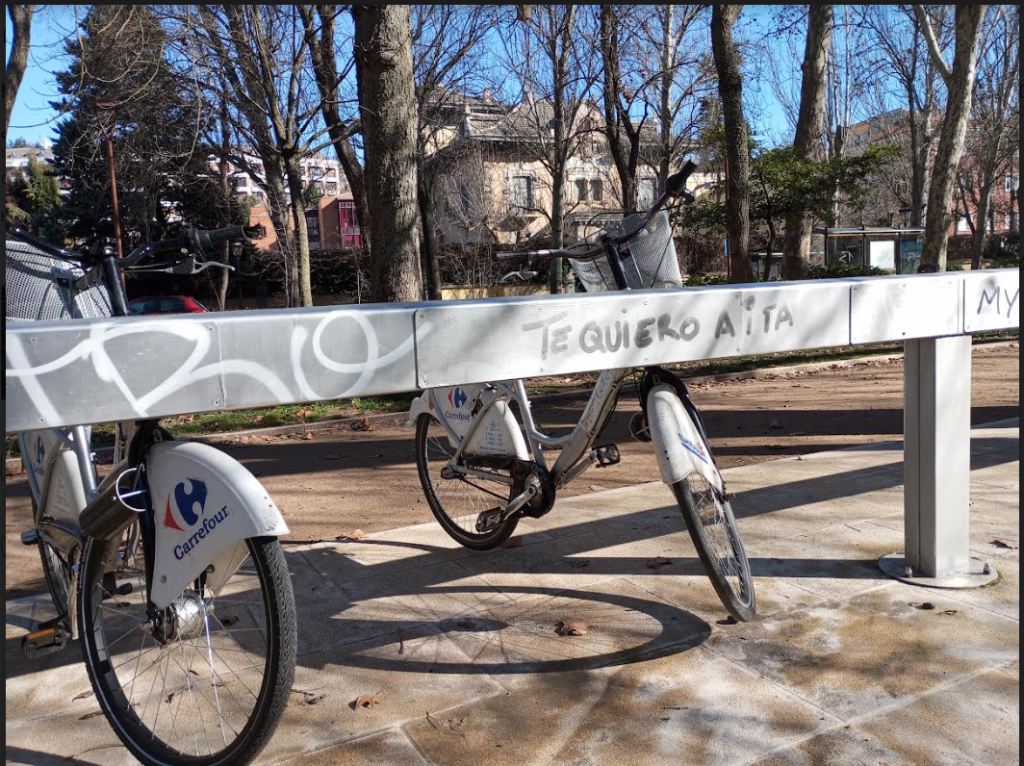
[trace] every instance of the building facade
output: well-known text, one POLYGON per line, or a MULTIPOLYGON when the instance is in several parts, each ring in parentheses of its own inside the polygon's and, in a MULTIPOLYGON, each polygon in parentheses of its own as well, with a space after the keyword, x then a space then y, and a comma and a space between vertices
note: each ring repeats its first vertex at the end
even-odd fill
MULTIPOLYGON (((515 246, 525 242, 542 243, 551 233, 552 175, 543 156, 552 133, 553 109, 549 101, 530 98, 511 106, 489 99, 446 93, 444 103, 433 107, 425 130, 426 160, 434 185, 435 219, 443 244, 515 246)), ((622 216, 620 181, 603 132, 603 115, 590 103, 580 110, 574 128, 574 150, 566 165, 564 195, 564 241, 570 245, 622 216)), ((648 207, 655 199, 659 184, 654 164, 641 161, 637 189, 637 209, 648 207)), ((641 140, 641 155, 653 154, 658 135, 656 129, 645 128, 641 140)), ((696 177, 689 181, 693 189, 707 179, 696 177)))

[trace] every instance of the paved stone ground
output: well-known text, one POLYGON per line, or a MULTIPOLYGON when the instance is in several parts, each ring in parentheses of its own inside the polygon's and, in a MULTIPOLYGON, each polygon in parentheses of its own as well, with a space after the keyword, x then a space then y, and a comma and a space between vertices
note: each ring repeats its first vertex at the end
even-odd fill
MULTIPOLYGON (((927 590, 885 579, 875 561, 902 546, 902 454, 898 443, 737 468, 727 474, 756 579, 761 617, 751 624, 729 625, 663 485, 649 484, 565 500, 545 519, 524 523, 507 548, 484 555, 460 549, 432 524, 383 532, 362 541, 288 549, 299 605, 301 642, 293 702, 262 762, 317 764, 615 764, 1017 764, 1019 756, 1019 423, 973 431, 972 548, 999 568, 1003 579, 991 587, 968 591, 927 590), (560 638, 555 626, 568 618, 590 626, 586 636, 560 638), (354 700, 365 693, 380 698, 378 707, 355 709, 354 700)), ((91 698, 75 699, 89 688, 76 647, 39 664, 20 659, 18 638, 33 621, 50 614, 41 598, 7 602, 6 758, 9 763, 125 763, 128 759, 91 698)))

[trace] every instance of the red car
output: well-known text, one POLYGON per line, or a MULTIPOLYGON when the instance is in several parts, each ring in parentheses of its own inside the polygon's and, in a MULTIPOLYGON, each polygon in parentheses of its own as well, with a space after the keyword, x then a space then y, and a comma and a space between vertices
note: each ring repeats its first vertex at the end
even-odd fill
POLYGON ((155 296, 135 299, 129 302, 129 310, 131 315, 175 314, 190 313, 207 313, 208 309, 193 297, 183 296, 155 296))

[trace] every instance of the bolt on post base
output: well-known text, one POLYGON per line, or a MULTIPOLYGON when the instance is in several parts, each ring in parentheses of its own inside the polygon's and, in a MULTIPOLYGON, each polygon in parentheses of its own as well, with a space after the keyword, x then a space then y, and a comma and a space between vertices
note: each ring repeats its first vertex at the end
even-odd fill
POLYGON ((900 551, 881 558, 878 563, 880 569, 885 574, 906 583, 926 587, 949 589, 965 589, 981 587, 996 581, 999 577, 997 570, 990 562, 971 557, 967 568, 963 571, 937 577, 931 577, 915 572, 907 565, 904 552, 900 551))

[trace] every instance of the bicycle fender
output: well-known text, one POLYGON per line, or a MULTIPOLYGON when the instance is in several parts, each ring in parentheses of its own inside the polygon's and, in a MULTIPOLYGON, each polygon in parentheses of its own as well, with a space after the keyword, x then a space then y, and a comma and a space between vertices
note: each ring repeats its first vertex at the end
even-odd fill
MULTIPOLYGON (((468 433, 471 421, 477 416, 472 414, 473 405, 482 387, 475 385, 427 390, 414 400, 410 408, 410 425, 415 425, 420 415, 427 414, 439 422, 445 421, 460 438, 468 433)), ((467 453, 473 455, 510 455, 522 460, 530 460, 530 455, 523 434, 512 410, 505 401, 496 403, 486 415, 487 419, 474 434, 467 448, 467 453)), ((453 449, 457 447, 449 436, 449 442, 453 449)))
POLYGON ((670 485, 681 481, 696 471, 720 492, 724 492, 721 476, 713 461, 708 447, 675 390, 666 383, 652 388, 647 401, 647 415, 662 481, 670 485))
POLYGON ((253 537, 278 537, 288 534, 289 530, 281 513, 261 483, 239 462, 214 447, 198 443, 170 441, 154 445, 146 456, 146 473, 155 514, 155 546, 153 584, 150 598, 156 607, 164 609, 212 565, 206 584, 214 591, 229 580, 244 560, 248 552, 244 541, 253 537))

